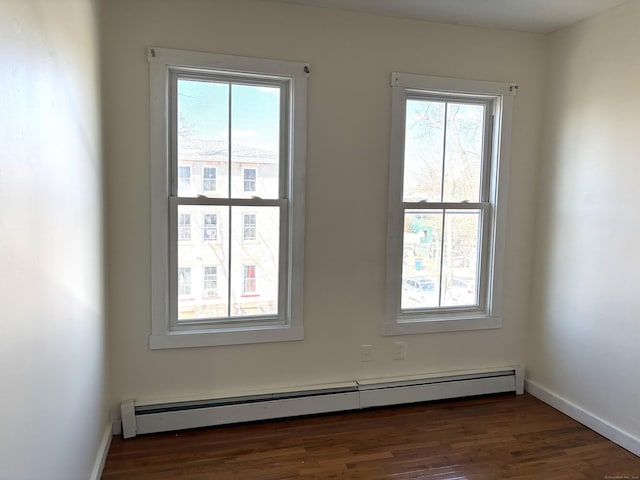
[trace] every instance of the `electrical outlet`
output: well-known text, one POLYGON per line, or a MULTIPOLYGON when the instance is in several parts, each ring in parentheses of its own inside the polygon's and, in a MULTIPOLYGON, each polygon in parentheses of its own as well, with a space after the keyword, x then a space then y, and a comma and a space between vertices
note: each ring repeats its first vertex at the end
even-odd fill
POLYGON ((404 360, 406 357, 406 346, 405 342, 395 342, 394 346, 394 350, 393 359, 398 360, 404 360))
POLYGON ((371 345, 361 345, 361 361, 364 362, 368 362, 372 361, 373 353, 373 346, 371 345))

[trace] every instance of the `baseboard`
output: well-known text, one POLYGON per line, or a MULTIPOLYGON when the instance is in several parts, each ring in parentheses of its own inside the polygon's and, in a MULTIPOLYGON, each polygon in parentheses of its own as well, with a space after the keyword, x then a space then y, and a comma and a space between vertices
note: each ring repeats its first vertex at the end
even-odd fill
POLYGON ((640 439, 613 425, 564 398, 529 380, 525 380, 525 391, 591 429, 634 454, 640 457, 640 439))
POLYGON ((126 400, 121 403, 121 425, 114 424, 114 433, 119 426, 125 439, 141 434, 152 433, 252 421, 332 412, 427 401, 503 392, 514 392, 519 394, 523 392, 523 376, 521 366, 509 366, 478 369, 471 371, 443 372, 390 378, 360 379, 338 384, 301 386, 267 393, 243 394, 211 398, 184 400, 176 402, 158 402, 126 400))
POLYGON ((99 448, 97 452, 95 461, 94 466, 91 473, 90 480, 100 480, 104 467, 110 446, 113 434, 112 433, 112 425, 108 424, 105 428, 102 439, 100 443, 99 448))

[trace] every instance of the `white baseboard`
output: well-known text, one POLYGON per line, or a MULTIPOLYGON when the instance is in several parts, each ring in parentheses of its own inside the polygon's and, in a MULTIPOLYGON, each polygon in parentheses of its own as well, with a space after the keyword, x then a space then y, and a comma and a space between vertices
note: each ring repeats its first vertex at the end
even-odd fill
POLYGON ((113 436, 112 429, 112 425, 108 424, 105 428, 102 439, 100 443, 99 448, 97 452, 95 461, 94 466, 91 473, 90 480, 100 480, 104 467, 113 436))
POLYGON ((613 425, 564 398, 529 380, 525 380, 525 390, 532 395, 610 440, 636 455, 640 456, 640 438, 636 437, 613 425))

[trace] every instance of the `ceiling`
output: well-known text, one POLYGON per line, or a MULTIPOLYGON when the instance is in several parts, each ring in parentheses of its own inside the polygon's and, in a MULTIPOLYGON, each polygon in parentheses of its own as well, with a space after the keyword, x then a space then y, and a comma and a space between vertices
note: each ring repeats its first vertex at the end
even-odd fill
POLYGON ((274 0, 287 3, 350 10, 383 15, 448 23, 494 27, 506 29, 542 33, 548 33, 572 24, 578 21, 601 12, 624 2, 624 0, 274 0))

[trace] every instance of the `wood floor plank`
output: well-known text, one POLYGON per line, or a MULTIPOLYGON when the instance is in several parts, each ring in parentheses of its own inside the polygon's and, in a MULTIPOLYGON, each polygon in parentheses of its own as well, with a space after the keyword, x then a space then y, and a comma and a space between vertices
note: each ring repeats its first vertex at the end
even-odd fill
POLYGON ((505 394, 475 398, 369 410, 140 436, 129 440, 114 436, 102 476, 104 480, 159 480, 176 479, 199 480, 326 480, 330 479, 367 480, 516 480, 533 479, 556 480, 604 480, 617 477, 640 480, 640 458, 623 449, 528 394, 518 396, 505 394))

